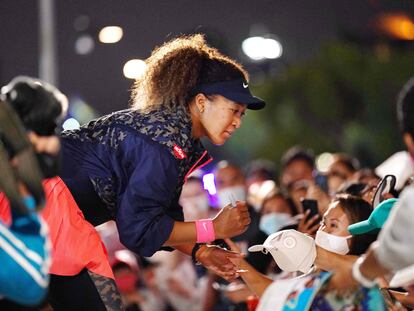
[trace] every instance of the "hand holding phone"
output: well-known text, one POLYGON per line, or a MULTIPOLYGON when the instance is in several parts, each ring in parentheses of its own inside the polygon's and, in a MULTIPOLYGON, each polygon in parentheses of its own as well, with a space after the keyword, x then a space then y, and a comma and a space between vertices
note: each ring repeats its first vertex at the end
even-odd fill
POLYGON ((316 200, 310 199, 302 199, 301 202, 304 214, 309 210, 309 213, 307 217, 309 219, 317 215, 319 216, 318 203, 316 200))
POLYGON ((299 223, 298 226, 298 231, 309 235, 314 236, 320 225, 319 223, 321 218, 319 214, 317 201, 316 200, 306 199, 302 199, 301 201, 303 209, 304 215, 305 215, 299 223))

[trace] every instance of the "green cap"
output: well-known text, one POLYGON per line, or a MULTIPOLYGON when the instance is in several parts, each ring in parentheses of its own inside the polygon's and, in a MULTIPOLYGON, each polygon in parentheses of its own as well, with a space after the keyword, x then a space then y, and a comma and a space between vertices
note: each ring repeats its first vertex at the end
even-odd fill
POLYGON ((395 198, 384 200, 384 201, 377 205, 367 220, 352 224, 348 227, 348 231, 353 235, 357 235, 371 232, 372 231, 376 231, 382 228, 389 216, 391 210, 394 205, 398 200, 395 198))

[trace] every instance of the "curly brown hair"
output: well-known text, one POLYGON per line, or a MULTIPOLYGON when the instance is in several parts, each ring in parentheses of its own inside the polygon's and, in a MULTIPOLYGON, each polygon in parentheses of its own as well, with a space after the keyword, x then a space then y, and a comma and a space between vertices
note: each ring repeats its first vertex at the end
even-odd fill
POLYGON ((187 107, 192 98, 191 94, 191 90, 200 85, 209 83, 240 79, 248 80, 248 75, 241 65, 234 60, 220 53, 218 50, 207 45, 203 35, 197 33, 196 35, 182 36, 174 39, 154 49, 151 55, 146 61, 147 68, 145 74, 140 78, 135 81, 132 91, 132 107, 140 110, 144 112, 150 112, 162 108, 170 109, 182 104, 187 107))

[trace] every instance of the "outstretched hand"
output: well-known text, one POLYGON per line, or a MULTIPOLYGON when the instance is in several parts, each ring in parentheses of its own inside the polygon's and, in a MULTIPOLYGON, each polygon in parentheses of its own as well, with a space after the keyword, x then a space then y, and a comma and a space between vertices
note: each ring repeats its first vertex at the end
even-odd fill
POLYGON ((236 262, 242 259, 243 255, 239 253, 233 251, 229 251, 215 245, 209 246, 204 246, 196 253, 196 257, 199 262, 209 270, 215 273, 226 280, 231 281, 235 279, 239 276, 237 272, 237 266, 232 261, 236 262))

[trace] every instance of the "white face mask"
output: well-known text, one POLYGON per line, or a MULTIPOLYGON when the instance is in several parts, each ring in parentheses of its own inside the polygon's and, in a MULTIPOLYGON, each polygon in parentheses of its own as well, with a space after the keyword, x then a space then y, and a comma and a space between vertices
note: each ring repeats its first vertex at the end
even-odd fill
POLYGON ((180 204, 182 205, 185 219, 187 221, 191 221, 203 218, 208 217, 207 212, 209 208, 209 200, 207 196, 205 195, 198 195, 198 196, 186 198, 184 199, 180 199, 180 204))
POLYGON ((231 203, 231 196, 233 196, 236 201, 245 201, 246 199, 246 191, 244 186, 240 184, 240 186, 229 187, 217 191, 217 195, 218 199, 219 207, 222 208, 227 205, 231 203))
POLYGON ((290 214, 286 213, 280 213, 274 212, 261 216, 259 226, 260 230, 269 235, 278 231, 284 227, 295 222, 290 214))
POLYGON ((317 245, 331 252, 332 252, 343 255, 347 254, 349 252, 349 248, 347 240, 353 237, 352 236, 352 235, 346 237, 333 235, 325 232, 321 230, 318 230, 316 234, 315 241, 316 245, 317 245))

